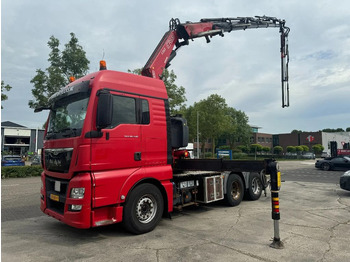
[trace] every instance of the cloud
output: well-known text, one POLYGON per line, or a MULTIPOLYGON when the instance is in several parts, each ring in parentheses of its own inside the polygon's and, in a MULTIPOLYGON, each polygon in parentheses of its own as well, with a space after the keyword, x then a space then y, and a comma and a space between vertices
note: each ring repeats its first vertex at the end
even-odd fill
POLYGON ((209 45, 202 39, 197 39, 179 50, 177 57, 173 60, 171 68, 177 76, 177 84, 185 87, 189 105, 213 93, 217 93, 225 98, 229 105, 246 112, 251 123, 263 127, 262 131, 271 133, 288 132, 294 129, 315 130, 350 126, 347 119, 350 77, 350 33, 348 21, 349 2, 344 0, 307 2, 299 0, 292 1, 264 0, 255 3, 241 0, 235 1, 223 0, 219 1, 181 0, 175 2, 159 1, 86 1, 80 0, 72 1, 64 0, 52 2, 16 0, 2 0, 2 59, 1 76, 5 83, 14 87, 8 94, 9 100, 3 103, 4 108, 1 113, 2 120, 8 120, 32 127, 41 127, 47 116, 47 112, 36 114, 28 107, 28 100, 32 98, 30 81, 38 68, 45 69, 48 65, 47 58, 50 51, 46 44, 52 34, 60 40, 62 47, 69 39, 69 33, 74 31, 85 51, 90 62, 90 72, 98 70, 98 62, 104 55, 109 69, 125 71, 143 66, 163 35, 168 29, 168 21, 172 18, 178 18, 183 22, 189 20, 194 22, 206 17, 225 17, 269 15, 284 19, 291 30, 289 37, 290 62, 289 66, 290 84, 290 108, 281 109, 281 97, 279 39, 278 29, 274 28, 239 31, 225 34, 224 38, 214 37, 209 45))

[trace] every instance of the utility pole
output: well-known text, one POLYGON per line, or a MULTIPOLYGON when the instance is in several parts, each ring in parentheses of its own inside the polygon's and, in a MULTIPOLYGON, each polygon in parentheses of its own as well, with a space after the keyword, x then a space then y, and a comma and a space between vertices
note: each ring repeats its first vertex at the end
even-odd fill
POLYGON ((197 110, 197 159, 199 159, 199 113, 197 110))

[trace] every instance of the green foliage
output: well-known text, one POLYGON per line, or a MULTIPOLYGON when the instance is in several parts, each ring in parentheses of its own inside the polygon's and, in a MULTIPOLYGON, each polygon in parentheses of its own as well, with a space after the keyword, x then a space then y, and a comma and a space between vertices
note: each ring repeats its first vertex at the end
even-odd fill
POLYGON ((308 152, 310 150, 308 146, 306 145, 302 145, 300 146, 304 149, 301 151, 305 152, 308 152))
POLYGON ((292 153, 296 152, 296 147, 294 146, 287 146, 286 150, 288 151, 286 152, 292 153))
POLYGON ((248 146, 242 145, 238 145, 240 146, 235 147, 240 150, 244 153, 249 153, 250 149, 248 146))
MULTIPOLYGON (((4 93, 5 91, 9 91, 13 88, 11 86, 7 84, 6 86, 4 83, 4 81, 1 81, 1 101, 4 101, 8 99, 8 96, 5 94, 4 93)), ((3 107, 1 104, 1 109, 3 109, 3 107)))
POLYGON ((232 155, 232 159, 243 159, 247 158, 247 154, 245 153, 233 153, 232 155))
POLYGON ((295 146, 296 152, 302 152, 303 151, 303 147, 301 146, 295 146))
POLYGON ((223 150, 231 150, 231 147, 228 145, 223 145, 218 147, 220 148, 218 149, 223 150))
POLYGON ((294 129, 296 130, 292 130, 291 134, 298 134, 304 132, 302 130, 298 130, 294 129))
POLYGON ((248 117, 243 111, 237 110, 231 107, 228 107, 224 110, 226 110, 227 119, 226 120, 226 126, 224 130, 223 134, 221 137, 226 139, 229 143, 230 147, 233 148, 236 141, 244 145, 248 145, 251 133, 251 128, 248 123, 248 117))
POLYGON ((65 49, 61 52, 59 48, 60 43, 58 39, 53 36, 51 36, 47 44, 51 50, 48 60, 50 64, 46 70, 38 69, 36 70, 36 74, 30 82, 33 84, 32 94, 35 99, 30 100, 28 104, 30 108, 44 107, 48 105, 48 100, 51 96, 69 83, 69 77, 72 76, 79 78, 85 75, 88 71, 90 61, 86 58, 86 54, 81 45, 78 44, 78 40, 74 33, 70 33, 71 38, 69 42, 65 45, 65 49))
MULTIPOLYGON (((175 83, 177 77, 173 70, 169 71, 168 69, 165 69, 162 74, 161 78, 163 81, 166 87, 169 99, 169 103, 170 113, 172 115, 178 114, 185 106, 185 104, 184 104, 187 100, 185 94, 185 88, 182 86, 177 86, 175 83)), ((129 73, 138 74, 136 75, 141 75, 141 73, 142 69, 136 69, 132 70, 128 70, 129 73)))
POLYGON ((325 128, 327 129, 322 129, 322 132, 332 133, 339 132, 345 132, 344 129, 340 128, 333 129, 329 128, 325 128))
POLYGON ((263 146, 262 149, 263 152, 267 153, 271 151, 271 148, 266 146, 263 146))
POLYGON ((350 132, 350 127, 347 127, 346 130, 346 132, 350 132))
POLYGON ((226 113, 227 105, 224 98, 216 94, 212 94, 206 99, 201 100, 188 108, 185 113, 185 116, 188 121, 188 124, 190 132, 190 138, 196 138, 197 116, 198 111, 198 118, 201 140, 205 141, 211 138, 213 147, 212 148, 213 155, 215 151, 215 142, 223 132, 227 129, 230 122, 230 117, 226 113))
POLYGON ((12 166, 14 167, 8 166, 2 166, 1 169, 1 177, 2 179, 7 178, 14 178, 27 177, 40 176, 43 170, 41 167, 42 166, 12 166))
POLYGON ((257 152, 261 152, 263 148, 264 147, 259 144, 251 144, 250 147, 250 152, 253 153, 257 152))
POLYGON ((206 152, 204 155, 205 158, 213 158, 213 154, 210 152, 206 152))
POLYGON ((319 154, 323 152, 324 148, 321 144, 317 144, 313 146, 312 147, 312 148, 315 154, 319 154))
POLYGON ((276 154, 281 154, 283 151, 283 147, 279 146, 275 146, 273 149, 273 152, 276 154))

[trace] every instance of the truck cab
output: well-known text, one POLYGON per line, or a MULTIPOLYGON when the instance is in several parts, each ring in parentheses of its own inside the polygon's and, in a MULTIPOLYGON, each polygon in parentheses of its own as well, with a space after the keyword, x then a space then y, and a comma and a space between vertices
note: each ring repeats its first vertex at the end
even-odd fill
MULTIPOLYGON (((44 171, 42 175, 41 204, 41 211, 73 226, 83 228, 118 222, 122 220, 123 204, 130 189, 142 181, 152 181, 160 186, 166 199, 172 199, 172 185, 169 181, 172 177, 172 156, 168 133, 171 127, 166 90, 163 81, 137 75, 107 70, 102 70, 96 73, 91 74, 70 84, 50 98, 50 111, 44 143, 43 154, 44 171)), ((172 205, 168 205, 168 212, 172 211, 172 205)))

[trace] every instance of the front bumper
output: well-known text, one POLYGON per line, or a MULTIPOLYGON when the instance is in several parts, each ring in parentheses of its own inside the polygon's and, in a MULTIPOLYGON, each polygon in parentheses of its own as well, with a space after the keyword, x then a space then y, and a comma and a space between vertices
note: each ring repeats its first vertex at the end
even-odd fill
POLYGON ((341 177, 340 178, 340 188, 342 188, 342 189, 350 191, 350 176, 343 176, 341 177))
POLYGON ((123 207, 121 206, 109 206, 93 209, 91 201, 93 196, 90 173, 82 173, 73 177, 70 181, 46 176, 43 172, 41 177, 43 184, 41 191, 41 210, 46 214, 70 226, 78 228, 88 228, 116 223, 122 221, 123 207), (85 188, 84 199, 76 199, 70 198, 70 193, 72 188, 85 188), (81 210, 77 211, 72 211, 72 205, 81 205, 81 210))

